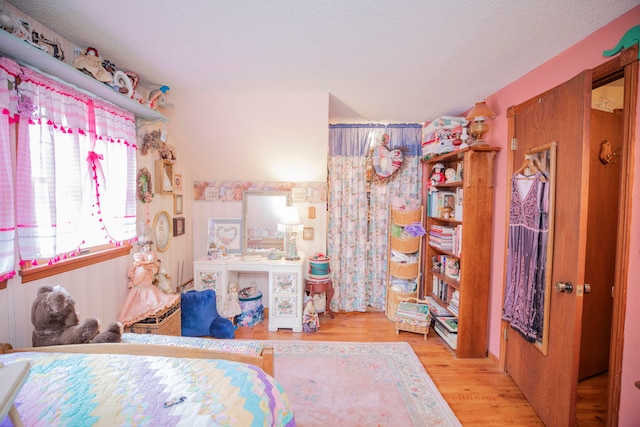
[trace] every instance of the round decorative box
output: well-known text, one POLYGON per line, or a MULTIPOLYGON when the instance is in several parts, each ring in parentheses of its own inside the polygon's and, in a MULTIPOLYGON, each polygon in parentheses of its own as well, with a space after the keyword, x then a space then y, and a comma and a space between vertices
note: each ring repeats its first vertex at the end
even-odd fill
POLYGON ((330 272, 330 257, 325 257, 321 258, 310 258, 309 262, 310 264, 310 268, 309 272, 311 276, 326 277, 330 272))
POLYGON ((262 292, 258 290, 255 294, 245 297, 239 297, 239 303, 242 313, 236 317, 236 323, 240 326, 251 326, 260 323, 264 320, 264 307, 262 303, 262 292))

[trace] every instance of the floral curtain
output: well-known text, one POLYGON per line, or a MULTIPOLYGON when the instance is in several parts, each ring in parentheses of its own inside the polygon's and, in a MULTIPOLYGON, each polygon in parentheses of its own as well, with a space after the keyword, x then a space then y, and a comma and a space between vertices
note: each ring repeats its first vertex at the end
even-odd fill
POLYGON ((421 148, 421 124, 375 125, 365 124, 361 125, 331 125, 329 137, 329 205, 328 254, 333 258, 331 263, 336 294, 332 302, 342 311, 365 311, 370 307, 384 310, 386 298, 387 251, 389 206, 394 197, 421 199, 421 166, 419 161, 421 148), (368 193, 366 174, 370 150, 381 142, 383 133, 389 135, 389 149, 401 148, 405 158, 401 169, 389 178, 374 179, 368 193))

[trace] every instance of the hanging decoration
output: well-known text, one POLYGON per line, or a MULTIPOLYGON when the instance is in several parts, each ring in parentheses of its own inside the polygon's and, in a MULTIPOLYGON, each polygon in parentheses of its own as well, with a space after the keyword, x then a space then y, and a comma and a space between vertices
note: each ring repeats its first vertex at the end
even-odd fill
POLYGON ((138 196, 139 200, 143 203, 150 203, 155 194, 152 191, 152 186, 151 175, 149 171, 145 166, 138 171, 137 178, 137 184, 138 196))
POLYGON ((162 159, 174 161, 177 160, 175 152, 176 152, 175 147, 166 143, 167 136, 165 132, 164 132, 159 129, 150 131, 144 135, 142 145, 140 151, 144 157, 151 150, 157 150, 159 153, 162 159))
POLYGON ((388 134, 383 134, 381 142, 373 149, 372 156, 372 160, 373 168, 377 176, 381 178, 388 178, 400 169, 403 163, 404 157, 402 150, 398 148, 391 150, 389 148, 389 140, 390 138, 388 134))

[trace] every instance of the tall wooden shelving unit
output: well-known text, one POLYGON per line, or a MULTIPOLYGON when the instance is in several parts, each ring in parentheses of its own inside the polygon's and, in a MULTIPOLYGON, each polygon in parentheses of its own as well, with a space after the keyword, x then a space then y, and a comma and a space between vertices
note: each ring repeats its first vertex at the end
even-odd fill
POLYGON ((499 147, 477 146, 438 156, 428 160, 423 166, 423 187, 427 188, 433 166, 438 163, 459 172, 455 181, 435 185, 438 192, 450 192, 462 194, 462 216, 441 217, 437 209, 429 206, 434 195, 425 197, 425 228, 428 233, 432 226, 440 226, 453 228, 461 226, 461 234, 457 244, 458 250, 444 251, 431 244, 427 237, 424 254, 425 276, 421 295, 429 295, 442 306, 448 308, 452 293, 457 290, 459 294, 458 308, 457 312, 458 324, 456 355, 460 358, 478 358, 487 356, 488 319, 492 225, 494 190, 494 161, 499 147), (456 279, 433 268, 432 258, 442 256, 458 258, 460 276, 456 279), (434 277, 442 282, 449 293, 440 297, 434 293, 434 277))

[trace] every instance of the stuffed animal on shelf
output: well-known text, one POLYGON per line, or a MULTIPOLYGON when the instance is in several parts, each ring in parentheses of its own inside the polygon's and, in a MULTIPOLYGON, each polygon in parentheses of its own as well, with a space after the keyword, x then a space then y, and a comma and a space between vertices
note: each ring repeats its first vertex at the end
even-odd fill
POLYGON ((109 324, 106 331, 100 332, 101 321, 96 318, 89 318, 80 323, 75 301, 65 289, 59 285, 54 287, 50 286, 43 286, 38 289, 36 297, 32 305, 31 319, 34 329, 32 336, 32 343, 33 347, 56 345, 91 343, 120 342, 123 328, 119 322, 113 322, 109 324))
POLYGON ((320 324, 319 321, 319 317, 315 308, 313 297, 307 296, 304 301, 305 301, 305 305, 303 313, 303 332, 312 333, 316 332, 319 328, 320 324))

